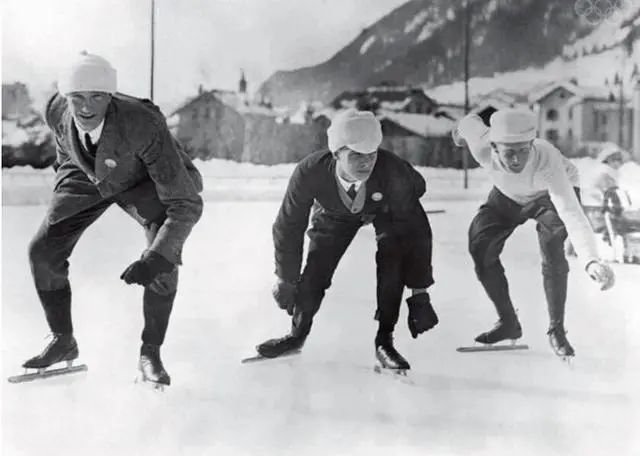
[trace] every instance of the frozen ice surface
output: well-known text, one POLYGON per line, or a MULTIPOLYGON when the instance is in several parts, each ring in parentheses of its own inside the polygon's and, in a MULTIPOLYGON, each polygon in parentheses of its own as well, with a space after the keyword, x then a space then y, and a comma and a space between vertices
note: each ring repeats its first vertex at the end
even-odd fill
MULTIPOLYGON (((614 264, 618 280, 615 289, 602 293, 592 284, 575 258, 571 260, 567 327, 577 355, 571 368, 553 354, 546 339, 547 319, 534 226, 530 223, 519 229, 508 242, 503 257, 529 352, 460 354, 454 348, 473 342, 473 337, 493 324, 496 315, 476 280, 466 248, 466 230, 479 202, 427 201, 427 208, 445 208, 447 213, 430 216, 434 232, 434 262, 436 283, 430 293, 442 323, 414 341, 408 334, 404 304, 396 332, 397 348, 411 361, 413 386, 374 373, 375 243, 372 228, 363 228, 343 259, 300 357, 242 366, 239 359, 252 353, 255 343, 287 332, 289 321, 269 296, 273 278, 271 228, 278 206, 276 202, 209 202, 186 247, 179 291, 162 356, 173 382, 163 395, 134 384, 142 321, 141 288, 126 285, 117 277, 144 248, 143 231, 118 208, 111 209, 84 234, 71 259, 74 320, 82 361, 89 365, 88 374, 15 385, 2 380, 2 447, 4 455, 201 455, 210 454, 255 455, 611 455, 638 455, 640 360, 640 267, 614 264)), ((27 258, 27 244, 44 214, 44 206, 2 207, 2 367, 4 377, 20 372, 21 361, 43 349, 47 328, 32 285, 27 258)))

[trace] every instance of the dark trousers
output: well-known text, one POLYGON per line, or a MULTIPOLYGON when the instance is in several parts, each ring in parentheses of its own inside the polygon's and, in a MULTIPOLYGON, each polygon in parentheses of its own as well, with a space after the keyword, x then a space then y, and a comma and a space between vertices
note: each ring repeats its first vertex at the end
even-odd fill
MULTIPOLYGON (((419 241, 407 237, 403 238, 386 237, 378 241, 376 256, 377 278, 377 303, 376 318, 379 322, 380 331, 391 333, 397 323, 404 287, 417 288, 426 288, 433 283, 431 267, 431 231, 422 235, 419 241)), ((326 290, 330 287, 333 275, 342 257, 362 224, 358 222, 339 221, 332 223, 325 220, 315 224, 308 232, 310 240, 306 263, 298 288, 298 294, 292 327, 292 334, 305 337, 310 331, 313 317, 319 309, 326 290)))
POLYGON ((501 320, 509 322, 517 319, 509 294, 508 284, 500 258, 505 243, 516 227, 533 218, 537 223, 536 227, 542 262, 543 283, 551 325, 563 324, 564 318, 569 266, 565 256, 564 243, 567 237, 566 229, 548 195, 541 197, 525 206, 519 205, 494 187, 491 191, 486 202, 482 205, 471 223, 469 230, 469 251, 474 261, 475 271, 487 294, 494 304, 501 320))
MULTIPOLYGON (((67 333, 72 332, 70 309, 71 299, 69 276, 69 257, 84 231, 104 213, 113 202, 119 205, 143 226, 148 244, 152 242, 165 217, 165 210, 152 189, 153 183, 147 183, 140 186, 137 194, 144 196, 134 202, 116 197, 102 200, 88 208, 53 223, 47 216, 40 226, 29 246, 29 256, 32 275, 51 330, 56 333, 67 333), (147 218, 139 216, 143 213, 147 218)), ((164 339, 178 283, 178 270, 176 266, 173 271, 158 276, 144 291, 143 310, 145 324, 142 335, 143 342, 160 345, 164 339)), ((54 198, 52 205, 67 204, 64 198, 54 198)), ((56 207, 50 207, 49 213, 55 213, 56 207)))

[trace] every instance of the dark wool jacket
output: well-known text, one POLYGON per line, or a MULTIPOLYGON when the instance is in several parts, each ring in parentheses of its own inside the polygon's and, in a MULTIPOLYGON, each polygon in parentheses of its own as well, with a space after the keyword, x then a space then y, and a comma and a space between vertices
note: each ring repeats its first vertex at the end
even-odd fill
POLYGON ((57 153, 54 193, 48 216, 49 223, 54 223, 74 215, 107 199, 111 199, 126 210, 142 223, 152 222, 150 211, 161 207, 163 214, 153 214, 154 218, 161 215, 164 220, 154 240, 149 248, 176 264, 181 263, 181 253, 183 245, 192 228, 201 216, 203 204, 199 194, 202 190, 202 177, 189 158, 169 132, 164 117, 157 106, 149 100, 139 99, 120 94, 114 95, 107 109, 103 130, 97 145, 95 168, 91 165, 79 140, 78 133, 65 97, 57 94, 49 100, 46 109, 46 120, 55 137, 57 153))
POLYGON ((336 161, 330 150, 322 150, 305 157, 294 170, 273 228, 276 274, 286 281, 295 282, 299 277, 302 261, 304 234, 308 226, 311 209, 315 206, 309 233, 311 239, 318 235, 340 236, 343 232, 352 230, 354 224, 360 225, 373 221, 378 241, 387 238, 413 242, 431 242, 431 231, 425 213, 418 199, 426 192, 425 180, 409 163, 388 151, 379 148, 377 160, 371 175, 366 182, 366 197, 364 209, 359 213, 353 215, 340 198, 336 174, 336 161))

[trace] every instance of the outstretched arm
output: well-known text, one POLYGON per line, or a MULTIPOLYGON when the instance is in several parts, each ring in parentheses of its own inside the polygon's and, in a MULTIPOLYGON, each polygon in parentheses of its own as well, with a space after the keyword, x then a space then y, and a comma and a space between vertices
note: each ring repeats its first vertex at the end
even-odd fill
POLYGON ((277 276, 286 282, 293 283, 298 280, 301 267, 305 232, 309 222, 309 214, 314 201, 313 184, 308 171, 304 167, 304 162, 296 167, 289 181, 288 187, 276 219, 272 229, 275 253, 275 271, 277 276))
POLYGON ((172 137, 163 120, 156 123, 157 133, 154 139, 146 149, 139 154, 147 169, 149 175, 155 185, 159 199, 166 207, 166 218, 154 239, 149 249, 163 257, 173 264, 181 264, 181 255, 183 246, 194 225, 200 218, 203 208, 203 203, 196 185, 192 180, 172 137))
POLYGON ((582 261, 588 274, 595 280, 600 283, 603 289, 610 288, 614 282, 613 273, 609 267, 600 262, 594 233, 574 190, 558 152, 551 157, 548 187, 549 195, 565 226, 578 256, 582 261))

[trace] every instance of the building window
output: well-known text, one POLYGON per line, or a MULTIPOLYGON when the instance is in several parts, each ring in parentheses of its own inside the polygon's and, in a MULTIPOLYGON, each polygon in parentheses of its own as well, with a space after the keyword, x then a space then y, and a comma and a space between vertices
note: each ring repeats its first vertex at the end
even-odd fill
POLYGON ((570 107, 568 113, 568 118, 571 120, 573 117, 573 107, 570 107))
POLYGON ((546 130, 545 137, 546 135, 546 139, 553 142, 553 141, 557 141, 559 137, 558 132, 556 129, 548 129, 550 130, 546 130))
POLYGON ((573 133, 571 128, 569 128, 567 134, 568 138, 571 139, 573 138, 573 133))
POLYGON ((206 106, 204 110, 204 117, 205 119, 209 119, 210 117, 211 111, 209 106, 206 106))
POLYGON ((192 120, 197 120, 198 116, 198 111, 197 109, 193 109, 192 114, 192 120))
POLYGON ((602 117, 601 121, 602 125, 607 125, 607 114, 603 112, 602 114, 601 112, 601 117, 602 117))
POLYGON ((547 120, 552 121, 553 121, 557 120, 558 116, 558 111, 555 109, 549 109, 546 116, 547 120))

